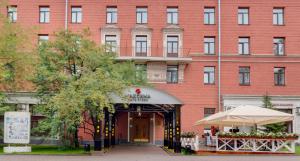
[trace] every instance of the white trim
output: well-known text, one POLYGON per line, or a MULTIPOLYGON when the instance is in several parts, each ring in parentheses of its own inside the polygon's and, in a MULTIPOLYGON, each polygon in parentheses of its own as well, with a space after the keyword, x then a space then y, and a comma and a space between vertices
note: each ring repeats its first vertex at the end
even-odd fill
POLYGON ((68 0, 65 0, 65 30, 69 29, 68 28, 68 0))
POLYGON ((116 37, 117 46, 116 47, 116 52, 117 56, 120 56, 121 55, 120 52, 121 49, 120 48, 121 32, 120 31, 115 29, 111 30, 112 31, 105 29, 107 30, 103 29, 101 31, 101 44, 105 45, 105 36, 108 35, 115 35, 116 37))
POLYGON ((140 35, 141 36, 145 36, 143 35, 147 36, 147 57, 150 57, 151 55, 151 47, 152 33, 148 31, 133 31, 132 34, 132 52, 131 56, 136 58, 135 52, 136 36, 140 35))
POLYGON ((128 60, 145 61, 159 61, 176 62, 187 63, 192 62, 192 58, 186 57, 187 58, 180 57, 182 58, 170 57, 143 57, 127 56, 119 56, 121 57, 117 57, 116 59, 121 61, 122 60, 128 60))
POLYGON ((163 36, 163 56, 164 58, 168 58, 167 55, 167 37, 170 36, 178 36, 178 55, 179 59, 181 57, 183 57, 183 36, 182 32, 174 31, 170 32, 172 31, 164 31, 163 36))

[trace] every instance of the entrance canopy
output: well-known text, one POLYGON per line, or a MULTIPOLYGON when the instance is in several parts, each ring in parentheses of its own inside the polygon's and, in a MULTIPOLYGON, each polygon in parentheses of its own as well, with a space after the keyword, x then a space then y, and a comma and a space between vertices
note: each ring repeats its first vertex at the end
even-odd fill
POLYGON ((248 126, 257 125, 263 125, 281 122, 289 121, 293 120, 293 115, 286 113, 266 108, 258 107, 259 106, 246 105, 242 105, 227 111, 217 113, 196 122, 196 125, 231 125, 250 125, 248 126))
POLYGON ((112 98, 114 102, 114 103, 119 104, 127 103, 132 104, 152 104, 164 105, 162 104, 169 105, 180 105, 183 103, 175 97, 165 92, 154 88, 148 87, 137 87, 135 88, 133 87, 126 90, 125 93, 130 99, 130 101, 129 102, 125 102, 119 97, 115 95, 114 94, 112 98))

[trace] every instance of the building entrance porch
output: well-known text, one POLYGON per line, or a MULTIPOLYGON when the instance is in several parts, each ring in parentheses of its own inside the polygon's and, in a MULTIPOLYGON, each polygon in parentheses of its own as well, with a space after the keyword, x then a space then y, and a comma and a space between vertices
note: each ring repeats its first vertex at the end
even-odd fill
POLYGON ((95 150, 102 150, 102 148, 109 148, 117 144, 142 144, 163 145, 179 153, 181 149, 180 137, 181 129, 181 109, 182 103, 177 98, 162 91, 152 88, 145 87, 141 88, 131 88, 127 90, 125 94, 130 98, 129 102, 123 100, 117 96, 113 96, 112 99, 114 102, 114 112, 105 111, 103 120, 99 120, 99 124, 97 126, 97 136, 94 136, 94 143, 95 150))

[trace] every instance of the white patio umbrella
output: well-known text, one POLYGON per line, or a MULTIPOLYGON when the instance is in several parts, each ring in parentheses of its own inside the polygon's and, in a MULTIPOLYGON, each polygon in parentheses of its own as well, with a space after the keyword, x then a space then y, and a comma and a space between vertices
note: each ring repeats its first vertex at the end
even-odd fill
POLYGON ((230 125, 228 126, 237 125, 250 126, 259 125, 263 125, 282 122, 294 120, 294 116, 291 114, 286 113, 266 108, 250 105, 242 105, 227 111, 217 113, 196 122, 195 125, 230 125))

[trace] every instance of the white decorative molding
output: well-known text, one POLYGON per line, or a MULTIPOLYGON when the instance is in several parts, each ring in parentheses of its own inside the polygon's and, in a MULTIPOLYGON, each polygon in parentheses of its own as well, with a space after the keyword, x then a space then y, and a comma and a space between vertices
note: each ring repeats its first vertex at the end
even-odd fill
POLYGON ((178 36, 178 57, 183 57, 183 33, 182 31, 184 30, 169 30, 165 29, 164 31, 163 29, 163 56, 166 57, 167 57, 167 37, 170 36, 178 36))
POLYGON ((132 28, 131 32, 132 38, 132 56, 135 57, 135 46, 136 36, 139 35, 143 35, 147 36, 147 57, 150 57, 151 55, 151 47, 152 33, 152 29, 150 28, 146 25, 137 25, 133 28, 132 28))
POLYGON ((120 56, 120 47, 121 33, 121 29, 114 25, 108 25, 102 28, 101 29, 101 44, 103 44, 104 46, 105 42, 105 36, 108 35, 115 35, 116 37, 116 44, 117 42, 116 50, 117 56, 120 56))

